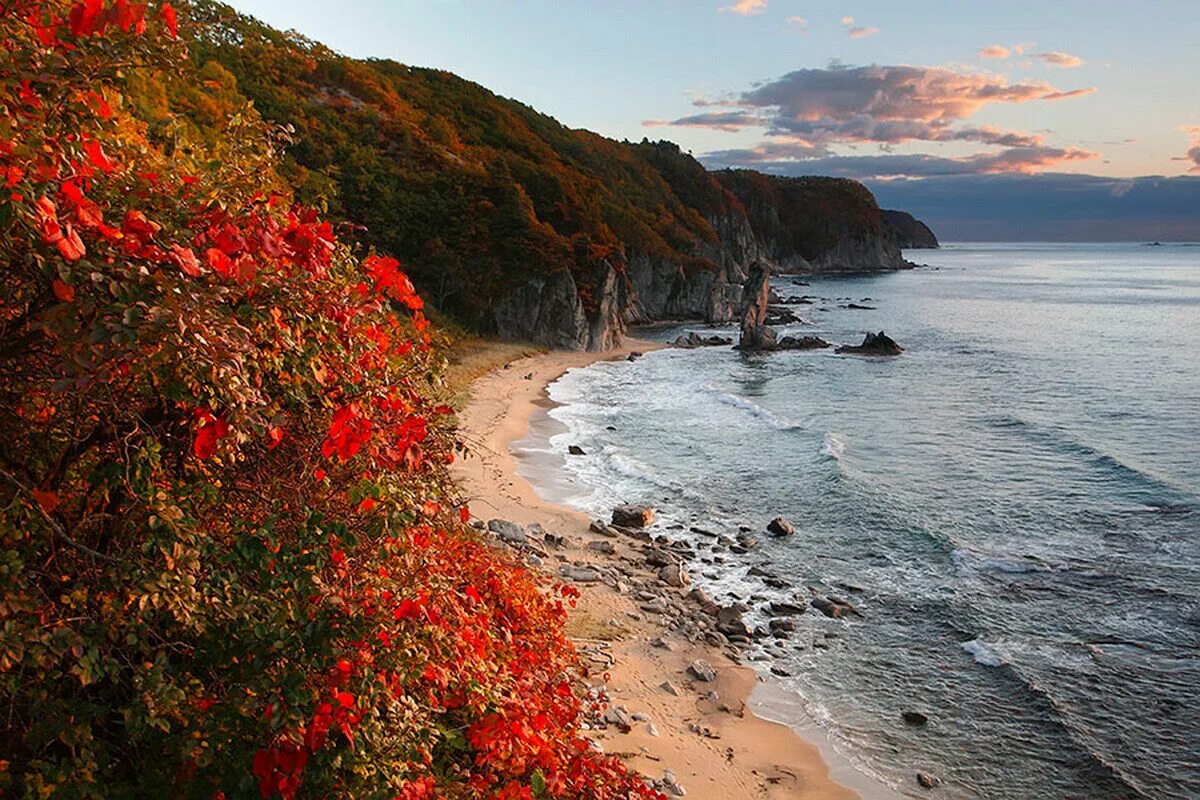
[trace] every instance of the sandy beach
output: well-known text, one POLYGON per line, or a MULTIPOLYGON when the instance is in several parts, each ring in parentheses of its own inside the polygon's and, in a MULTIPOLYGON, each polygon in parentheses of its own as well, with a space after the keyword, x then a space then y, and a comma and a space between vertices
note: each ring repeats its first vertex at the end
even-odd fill
POLYGON ((758 718, 746 710, 746 701, 759 678, 752 669, 736 664, 723 649, 670 633, 636 588, 648 587, 674 610, 692 604, 687 586, 675 588, 661 583, 642 555, 643 542, 627 536, 591 531, 587 515, 543 501, 518 473, 509 445, 525 436, 533 413, 550 406, 545 387, 569 369, 656 348, 656 344, 628 339, 622 348, 604 353, 555 352, 522 357, 493 370, 472 382, 469 399, 459 414, 461 439, 470 450, 454 467, 475 520, 505 519, 523 525, 535 523, 567 540, 558 548, 531 539, 529 548, 545 569, 558 576, 564 564, 584 574, 627 575, 629 579, 574 583, 583 592, 567 628, 592 672, 591 685, 605 685, 613 715, 609 724, 590 733, 605 752, 618 755, 631 767, 659 781, 667 769, 690 798, 802 798, 806 800, 852 800, 860 795, 833 780, 819 750, 788 727, 758 718), (713 681, 698 680, 687 668, 699 659, 709 663, 717 675, 713 681))

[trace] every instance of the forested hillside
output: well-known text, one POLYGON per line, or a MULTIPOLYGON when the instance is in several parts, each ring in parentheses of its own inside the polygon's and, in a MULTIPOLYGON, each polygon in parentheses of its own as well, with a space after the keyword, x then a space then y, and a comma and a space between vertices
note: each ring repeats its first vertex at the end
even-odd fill
MULTIPOLYGON (((410 67, 388 60, 353 60, 295 34, 278 32, 217 2, 194 2, 191 59, 207 90, 231 104, 248 97, 266 120, 293 126, 294 141, 285 153, 285 171, 306 201, 327 203, 331 215, 364 227, 354 235, 403 259, 433 305, 479 331, 566 347, 597 347, 612 343, 628 321, 670 318, 732 319, 750 262, 763 256, 791 269, 888 269, 903 266, 898 250, 882 232, 878 209, 868 191, 849 181, 814 183, 802 197, 786 189, 761 193, 748 219, 743 199, 670 142, 624 143, 563 126, 550 117, 444 71, 410 67), (782 192, 789 201, 772 212, 787 219, 785 236, 762 207, 782 192)), ((183 96, 176 108, 186 116, 204 118, 209 109, 183 96)))

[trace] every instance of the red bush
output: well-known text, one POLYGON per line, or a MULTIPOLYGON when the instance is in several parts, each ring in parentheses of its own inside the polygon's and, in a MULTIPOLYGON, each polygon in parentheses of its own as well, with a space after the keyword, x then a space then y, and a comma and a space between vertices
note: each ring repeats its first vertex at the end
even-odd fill
POLYGON ((396 260, 372 254, 361 260, 315 212, 294 206, 274 170, 273 134, 248 107, 197 142, 179 128, 140 121, 123 93, 132 75, 170 87, 189 78, 175 10, 118 0, 69 3, 18 1, 0 4, 0 174, 5 184, 0 206, 0 443, 0 697, 0 790, 15 796, 67 798, 176 797, 621 797, 650 795, 640 780, 588 750, 577 729, 580 705, 570 682, 577 660, 562 633, 563 597, 462 529, 444 466, 452 457, 447 408, 434 403, 440 359, 420 301, 396 260))

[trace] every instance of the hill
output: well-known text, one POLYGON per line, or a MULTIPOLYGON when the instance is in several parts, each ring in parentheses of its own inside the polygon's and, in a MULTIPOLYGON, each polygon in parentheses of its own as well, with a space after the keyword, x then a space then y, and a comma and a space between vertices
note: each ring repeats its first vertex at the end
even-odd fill
POLYGON ((307 201, 327 203, 330 214, 359 226, 362 241, 399 257, 433 305, 479 332, 571 349, 604 348, 619 338, 627 323, 676 318, 721 321, 734 318, 749 265, 763 257, 783 269, 892 269, 904 266, 898 247, 885 235, 873 197, 859 183, 821 179, 781 179, 755 173, 712 174, 670 142, 618 142, 587 131, 567 128, 548 116, 445 71, 411 67, 389 60, 348 58, 300 35, 277 31, 222 4, 199 0, 190 9, 196 23, 191 52, 195 69, 223 86, 229 97, 248 97, 265 120, 292 127, 294 142, 287 149, 284 169, 307 201))

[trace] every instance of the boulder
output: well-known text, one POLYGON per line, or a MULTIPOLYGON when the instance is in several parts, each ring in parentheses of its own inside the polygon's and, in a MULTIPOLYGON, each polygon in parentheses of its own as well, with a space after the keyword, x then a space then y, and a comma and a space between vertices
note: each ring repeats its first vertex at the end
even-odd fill
POLYGON ((927 715, 921 712, 912 710, 907 710, 902 712, 902 718, 906 724, 914 726, 924 726, 928 721, 927 715))
POLYGON ((805 606, 791 603, 784 601, 771 601, 768 607, 769 613, 774 616, 796 616, 805 613, 805 606))
POLYGON ((788 520, 782 517, 776 517, 767 524, 767 531, 775 537, 792 536, 795 532, 795 528, 788 520))
POLYGON ((916 778, 917 782, 922 788, 931 789, 937 786, 940 782, 938 778, 928 773, 922 772, 916 772, 916 778))
POLYGON ((668 585, 673 587, 680 588, 686 585, 690 582, 690 578, 680 562, 668 564, 662 567, 659 572, 659 578, 668 585))
POLYGON ((579 456, 586 455, 586 453, 580 446, 576 445, 570 445, 568 448, 568 454, 573 455, 579 456))
POLYGON ((692 662, 687 668, 687 672, 691 677, 704 682, 712 682, 716 680, 717 675, 715 669, 706 660, 699 659, 692 662))
POLYGON ((524 528, 516 523, 502 519, 493 519, 488 521, 487 526, 488 530, 494 533, 503 541, 510 544, 518 545, 526 543, 527 537, 524 528))
POLYGON ((863 615, 850 603, 842 599, 832 596, 826 597, 816 597, 811 600, 811 605, 828 617, 838 619, 849 615, 853 615, 861 618, 863 615))
POLYGON ((654 510, 651 506, 639 505, 621 505, 612 510, 612 524, 619 526, 631 528, 643 528, 652 524, 654 517, 654 510))
POLYGON ((591 541, 587 545, 587 549, 592 551, 599 552, 606 555, 615 555, 616 551, 614 544, 610 541, 604 539, 591 541))
POLYGON ((851 354, 873 356, 895 356, 903 353, 903 348, 882 331, 875 333, 867 333, 861 345, 843 345, 835 349, 835 353, 842 354, 851 354))

